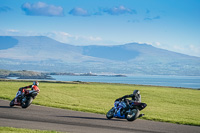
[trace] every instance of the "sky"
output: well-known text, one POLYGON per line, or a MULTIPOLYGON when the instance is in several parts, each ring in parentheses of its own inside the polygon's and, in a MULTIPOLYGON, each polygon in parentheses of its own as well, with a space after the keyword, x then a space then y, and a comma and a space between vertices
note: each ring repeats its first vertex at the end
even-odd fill
POLYGON ((128 43, 145 43, 160 48, 193 56, 197 56, 200 57, 200 0, 0 0, 0 36, 46 36, 61 42, 73 45, 120 45, 128 43))

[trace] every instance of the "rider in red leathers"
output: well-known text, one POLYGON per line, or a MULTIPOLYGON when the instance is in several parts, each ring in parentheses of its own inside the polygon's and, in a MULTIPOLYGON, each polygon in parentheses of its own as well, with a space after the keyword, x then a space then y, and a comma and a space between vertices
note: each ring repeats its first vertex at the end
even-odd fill
POLYGON ((34 90, 39 92, 41 90, 37 87, 39 86, 39 82, 38 81, 34 81, 33 84, 34 85, 31 85, 24 87, 19 88, 19 89, 16 95, 14 104, 21 104, 19 103, 18 102, 18 97, 21 96, 25 96, 23 95, 27 93, 30 92, 26 89, 31 88, 31 90, 34 90))

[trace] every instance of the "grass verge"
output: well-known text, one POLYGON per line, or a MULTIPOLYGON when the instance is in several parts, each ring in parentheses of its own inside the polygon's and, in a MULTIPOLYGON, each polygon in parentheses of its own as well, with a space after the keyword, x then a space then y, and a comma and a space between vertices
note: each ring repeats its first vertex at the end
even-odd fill
MULTIPOLYGON (((115 84, 93 83, 84 84, 64 83, 40 82, 40 93, 37 97, 33 102, 33 104, 58 108, 68 109, 72 110, 88 112, 104 114, 113 106, 114 100, 124 95, 130 94, 136 89, 140 90, 142 98, 142 102, 147 103, 147 107, 142 111, 145 115, 142 119, 167 122, 181 124, 193 125, 200 126, 200 97, 200 91, 192 89, 186 89, 166 87, 150 86, 135 85, 115 84)), ((28 82, 22 81, 18 82, 12 81, 0 81, 0 87, 1 85, 0 94, 0 98, 3 99, 12 100, 15 96, 18 88, 32 84, 32 82, 28 82)))
POLYGON ((62 133, 60 132, 54 131, 40 130, 27 129, 21 128, 6 127, 0 127, 0 133, 62 133))

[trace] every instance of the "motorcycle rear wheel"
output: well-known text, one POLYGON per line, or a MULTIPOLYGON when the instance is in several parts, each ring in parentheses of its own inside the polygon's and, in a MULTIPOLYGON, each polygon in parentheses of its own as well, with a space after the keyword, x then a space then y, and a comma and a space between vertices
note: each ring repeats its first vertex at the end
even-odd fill
POLYGON ((137 119, 140 113, 138 109, 132 109, 127 115, 127 120, 129 121, 133 121, 137 119))
POLYGON ((24 108, 28 108, 26 107, 30 106, 31 102, 32 104, 33 99, 34 98, 31 97, 27 98, 27 99, 25 103, 22 103, 21 107, 24 108))

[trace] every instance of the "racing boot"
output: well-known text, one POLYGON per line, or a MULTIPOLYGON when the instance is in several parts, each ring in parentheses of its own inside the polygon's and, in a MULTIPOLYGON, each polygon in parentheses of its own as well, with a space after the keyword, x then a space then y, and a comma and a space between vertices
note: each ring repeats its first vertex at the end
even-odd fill
POLYGON ((146 114, 140 114, 138 118, 139 118, 145 115, 146 114))

